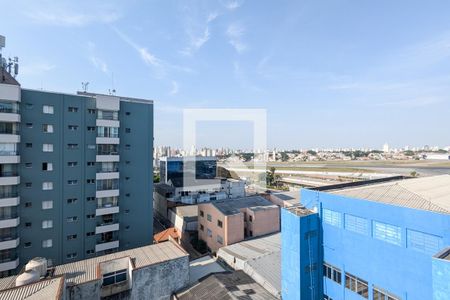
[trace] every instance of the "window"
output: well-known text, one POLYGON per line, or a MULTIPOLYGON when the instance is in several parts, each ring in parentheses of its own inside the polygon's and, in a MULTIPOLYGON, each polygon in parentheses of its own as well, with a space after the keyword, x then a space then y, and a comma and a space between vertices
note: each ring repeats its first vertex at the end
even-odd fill
POLYGON ((42 190, 53 190, 53 182, 43 182, 42 185, 42 190))
POLYGON ((208 237, 212 237, 212 231, 209 229, 207 229, 207 235, 208 237))
POLYGON ((43 132, 46 133, 53 133, 54 131, 53 125, 47 124, 43 124, 43 132))
POLYGON ((78 107, 68 107, 68 112, 78 112, 78 107))
POLYGON ((25 242, 24 244, 24 248, 30 248, 32 244, 31 242, 25 242))
POLYGON ((88 109, 88 113, 91 114, 95 114, 96 112, 96 110, 94 109, 88 109))
POLYGON ((77 198, 71 198, 67 199, 67 201, 68 204, 72 204, 76 202, 77 202, 77 198))
POLYGON ((43 152, 53 152, 53 144, 43 144, 43 152))
POLYGON ((342 277, 341 270, 338 268, 333 266, 326 263, 324 263, 323 266, 323 276, 332 280, 339 284, 341 284, 342 277))
POLYGON ((45 171, 52 171, 53 169, 53 165, 54 164, 45 162, 43 163, 42 164, 42 170, 45 171))
POLYGON ((28 109, 32 109, 33 108, 33 104, 31 103, 26 103, 26 108, 28 109))
POLYGON ((32 225, 32 223, 30 222, 26 222, 25 225, 25 227, 31 227, 32 225))
POLYGON ((42 208, 43 210, 52 209, 53 207, 53 201, 51 200, 45 200, 47 201, 42 201, 42 208))
POLYGON ((342 227, 342 223, 341 214, 342 213, 327 209, 325 209, 324 207, 322 216, 323 222, 333 226, 340 227, 342 227))
POLYGON ((126 128, 125 131, 126 133, 130 133, 131 131, 131 129, 130 128, 126 128))
POLYGON ((203 217, 204 217, 204 213, 201 209, 200 211, 200 216, 203 217))
POLYGON ((28 168, 32 168, 32 163, 25 163, 25 167, 28 168))
POLYGON ((119 180, 117 179, 104 179, 102 180, 97 180, 97 190, 114 190, 119 188, 119 180))
POLYGON ((87 232, 86 234, 87 236, 91 236, 95 235, 95 232, 87 232))
POLYGON ((69 143, 68 145, 67 143, 67 148, 71 150, 76 149, 78 149, 78 144, 73 143, 69 143))
POLYGON ((32 202, 26 202, 25 205, 26 208, 32 207, 32 202))
POLYGON ((92 250, 88 250, 87 249, 86 254, 94 254, 94 250, 90 249, 92 250))
POLYGON ((367 235, 369 230, 368 220, 367 220, 363 218, 347 214, 345 214, 344 219, 345 225, 345 229, 346 229, 353 232, 365 235, 367 235))
POLYGON ((131 149, 131 145, 127 144, 126 143, 125 148, 126 150, 130 150, 131 149))
POLYGON ((77 216, 72 216, 74 217, 69 217, 65 220, 68 220, 66 221, 70 223, 71 222, 75 222, 79 219, 78 218, 77 216))
POLYGON ((210 214, 207 214, 207 219, 210 223, 212 220, 212 218, 210 214))
POLYGON ((95 126, 87 126, 87 131, 94 132, 95 132, 96 128, 95 126))
POLYGON ((373 289, 373 300, 400 300, 401 298, 390 293, 385 291, 384 290, 374 286, 373 289))
POLYGON ((396 226, 380 222, 374 221, 373 222, 373 237, 380 240, 393 244, 397 245, 401 245, 401 228, 396 226))
POLYGON ((46 239, 48 240, 43 240, 42 243, 42 247, 45 248, 51 248, 52 246, 52 239, 46 239))
POLYGON ((32 143, 26 143, 26 148, 32 148, 32 143))
POLYGON ((251 215, 249 215, 249 222, 252 222, 253 220, 253 216, 251 215))
POLYGON ((203 231, 204 231, 204 227, 201 223, 200 225, 200 230, 203 231))
POLYGON ((89 201, 94 201, 95 199, 95 197, 87 197, 86 200, 89 201))
POLYGON ((87 219, 94 219, 95 218, 95 214, 90 214, 86 215, 87 219))
POLYGON ((26 123, 26 127, 29 128, 33 128, 33 123, 26 123))
POLYGON ((346 273, 345 276, 345 287, 350 290, 358 294, 367 299, 368 299, 368 285, 367 281, 365 281, 355 276, 348 273, 346 273))
POLYGON ((221 220, 218 220, 217 222, 217 226, 221 228, 223 227, 223 224, 221 220))
POLYGON ((129 116, 130 114, 130 112, 126 112, 126 115, 129 116))
POLYGON ((95 162, 89 161, 91 162, 87 162, 87 166, 95 166, 95 162))
POLYGON ((46 220, 42 221, 42 228, 45 229, 52 228, 53 226, 53 221, 51 220, 46 220))
POLYGON ((71 161, 66 164, 70 167, 74 167, 77 166, 78 163, 75 161, 71 161))
POLYGON ((219 235, 217 235, 217 241, 219 244, 223 244, 223 238, 219 235))
POLYGON ((43 113, 46 114, 54 114, 54 106, 50 105, 43 105, 43 113))
POLYGON ((97 135, 98 137, 102 137, 117 138, 119 135, 119 128, 117 127, 108 127, 101 126, 97 127, 97 135))
POLYGON ((128 273, 127 269, 123 269, 121 270, 109 273, 103 275, 103 279, 102 286, 106 286, 122 282, 127 280, 127 273, 128 273))
POLYGON ((67 236, 67 240, 73 240, 77 238, 77 234, 72 234, 74 235, 69 235, 67 236))
POLYGON ((70 253, 66 255, 67 259, 72 259, 77 257, 77 253, 75 252, 71 253, 70 253))
POLYGON ((443 242, 442 238, 437 236, 417 231, 409 229, 407 229, 407 247, 417 251, 433 255, 443 248, 443 242))
POLYGON ((68 180, 68 184, 71 185, 77 185, 78 184, 78 180, 68 180))
POLYGON ((95 179, 87 179, 87 184, 95 184, 95 179))
POLYGON ((32 183, 30 182, 26 182, 25 185, 26 188, 31 188, 32 187, 32 183))
POLYGON ((68 125, 68 130, 73 131, 78 130, 78 126, 76 125, 68 125))
POLYGON ((107 111, 99 110, 97 114, 97 118, 99 119, 112 120, 118 120, 118 112, 116 111, 107 111))

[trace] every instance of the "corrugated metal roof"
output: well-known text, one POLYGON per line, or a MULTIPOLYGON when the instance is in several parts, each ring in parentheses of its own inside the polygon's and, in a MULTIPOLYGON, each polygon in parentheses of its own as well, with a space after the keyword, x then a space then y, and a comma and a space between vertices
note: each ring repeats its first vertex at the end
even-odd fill
POLYGON ((281 252, 281 234, 279 233, 244 241, 223 247, 220 248, 217 255, 220 257, 222 251, 229 255, 245 260, 253 259, 269 253, 277 252, 281 252))
POLYGON ((261 208, 276 208, 276 205, 260 196, 250 196, 246 197, 232 199, 220 200, 209 202, 213 205, 225 215, 232 215, 240 213, 240 209, 245 208, 250 208, 254 209, 261 208))
MULTIPOLYGON (((93 258, 57 266, 55 267, 54 276, 65 275, 66 285, 76 285, 98 279, 97 276, 97 267, 99 263, 119 258, 128 257, 134 260, 135 268, 139 268, 187 256, 189 255, 172 242, 168 241, 157 244, 150 245, 142 247, 114 253, 93 258)), ((14 287, 17 276, 12 276, 0 279, 0 291, 3 290, 14 287)), ((21 289, 27 289, 29 285, 18 288, 21 289)), ((42 280, 38 283, 45 282, 45 280, 42 280)))
POLYGON ((63 282, 64 278, 61 276, 46 280, 42 280, 35 283, 0 291, 0 299, 5 300, 23 300, 52 299, 58 299, 62 294, 63 282))
POLYGON ((365 186, 361 187, 337 190, 330 193, 348 197, 362 199, 400 206, 443 213, 450 213, 450 175, 435 176, 407 179, 385 183, 365 186))
POLYGON ((246 273, 262 286, 273 294, 281 298, 281 252, 274 252, 256 258, 254 259, 248 260, 244 268, 244 272, 246 273))

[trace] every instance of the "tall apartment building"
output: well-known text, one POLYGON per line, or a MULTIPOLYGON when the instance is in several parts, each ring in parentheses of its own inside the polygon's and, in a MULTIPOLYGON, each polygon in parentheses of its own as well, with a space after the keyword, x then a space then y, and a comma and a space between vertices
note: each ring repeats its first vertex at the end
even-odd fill
POLYGON ((122 250, 143 246, 152 243, 153 235, 152 225, 153 155, 153 101, 90 93, 68 94, 22 89, 17 81, 0 67, 0 276, 12 275, 31 258, 39 256, 50 259, 53 264, 61 264, 122 250))
POLYGON ((327 299, 413 300, 430 299, 437 300, 450 299, 450 174, 413 179, 406 179, 360 186, 339 188, 323 192, 302 189, 301 196, 302 205, 292 206, 282 210, 282 299, 327 299))

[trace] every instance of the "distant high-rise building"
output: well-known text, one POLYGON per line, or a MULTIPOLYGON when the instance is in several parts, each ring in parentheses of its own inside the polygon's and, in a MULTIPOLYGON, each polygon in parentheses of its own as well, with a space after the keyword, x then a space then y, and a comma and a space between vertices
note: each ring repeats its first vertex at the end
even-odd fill
POLYGON ((385 153, 389 153, 390 149, 388 144, 386 142, 383 146, 383 152, 385 153))

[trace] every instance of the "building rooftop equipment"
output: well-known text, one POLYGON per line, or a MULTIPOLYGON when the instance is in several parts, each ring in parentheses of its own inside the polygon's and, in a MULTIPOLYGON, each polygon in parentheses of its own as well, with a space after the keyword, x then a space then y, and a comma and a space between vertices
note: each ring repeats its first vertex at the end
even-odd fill
POLYGON ((250 208, 254 210, 261 209, 273 208, 277 208, 278 206, 273 204, 269 201, 260 196, 248 196, 250 197, 245 197, 233 199, 220 200, 211 202, 216 208, 226 215, 232 215, 240 213, 240 209, 245 208, 250 208))
POLYGON ((370 185, 359 187, 338 189, 330 192, 337 195, 354 198, 361 199, 399 206, 442 213, 450 214, 450 175, 440 175, 438 176, 423 177, 410 179, 405 179, 370 185))

